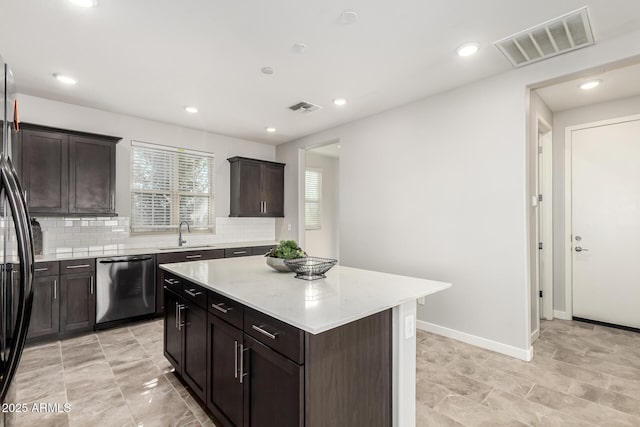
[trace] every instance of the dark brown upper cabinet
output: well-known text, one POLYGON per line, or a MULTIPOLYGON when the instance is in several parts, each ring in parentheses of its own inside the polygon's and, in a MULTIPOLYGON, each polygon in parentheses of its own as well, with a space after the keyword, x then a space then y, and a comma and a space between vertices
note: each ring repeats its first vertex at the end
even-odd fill
POLYGON ((260 160, 241 157, 233 157, 228 159, 231 168, 230 187, 230 217, 284 217, 284 170, 285 164, 260 160))
POLYGON ((30 214, 63 215, 115 215, 115 156, 116 144, 121 138, 59 129, 23 123, 13 148, 13 157, 20 160, 17 168, 20 172, 30 214))

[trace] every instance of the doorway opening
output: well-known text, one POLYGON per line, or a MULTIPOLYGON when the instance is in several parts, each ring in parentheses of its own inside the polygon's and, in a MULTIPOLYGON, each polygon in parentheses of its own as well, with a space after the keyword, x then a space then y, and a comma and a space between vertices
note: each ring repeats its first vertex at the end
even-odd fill
POLYGON ((300 202, 300 224, 302 224, 304 249, 309 255, 327 258, 339 259, 339 209, 340 189, 339 184, 340 172, 340 142, 332 141, 331 143, 307 149, 305 153, 305 167, 302 186, 304 190, 300 202))

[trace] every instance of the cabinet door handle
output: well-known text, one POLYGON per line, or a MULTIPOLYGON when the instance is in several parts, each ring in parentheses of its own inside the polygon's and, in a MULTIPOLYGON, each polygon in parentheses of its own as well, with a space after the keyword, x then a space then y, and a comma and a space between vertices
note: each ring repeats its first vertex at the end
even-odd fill
POLYGON ((200 254, 196 255, 190 255, 184 257, 187 259, 191 259, 200 258, 203 256, 200 254))
POLYGON ((186 308, 186 305, 182 304, 179 304, 178 307, 178 330, 181 330, 184 325, 185 327, 185 322, 182 321, 182 310, 186 308))
POLYGON ((239 372, 240 374, 239 381, 242 385, 243 381, 243 378, 249 374, 244 372, 244 352, 248 350, 249 349, 245 348, 243 344, 239 344, 240 350, 239 354, 240 362, 240 367, 239 372))
POLYGON ((267 201, 265 201, 264 204, 264 212, 266 215, 267 211, 267 201))
POLYGON ((185 289, 184 292, 190 296, 192 297, 196 297, 202 294, 203 293, 199 291, 195 291, 195 289, 185 289))
POLYGON ((53 283, 54 287, 53 291, 54 297, 52 298, 57 299, 57 279, 54 279, 53 283))
POLYGON ((238 342, 236 341, 234 341, 234 378, 238 379, 238 342))
POLYGON ((66 269, 71 269, 86 268, 90 267, 90 264, 78 264, 80 265, 76 265, 66 266, 66 269))
POLYGON ((175 328, 178 329, 178 321, 179 317, 178 306, 179 304, 176 300, 175 305, 175 328))
POLYGON ((115 194, 112 193, 111 198, 111 204, 110 209, 112 209, 112 211, 115 207, 115 194))
POLYGON ((233 307, 227 307, 225 303, 223 302, 222 302, 218 304, 212 304, 212 308, 213 308, 223 313, 223 314, 227 314, 229 311, 233 310, 233 307))
POLYGON ((253 329, 270 338, 271 339, 276 340, 279 333, 277 332, 271 333, 262 328, 266 325, 262 325, 258 326, 254 324, 253 326, 252 324, 252 329, 253 329))
POLYGON ((48 268, 46 267, 42 267, 44 268, 37 268, 33 271, 38 272, 48 271, 48 268))

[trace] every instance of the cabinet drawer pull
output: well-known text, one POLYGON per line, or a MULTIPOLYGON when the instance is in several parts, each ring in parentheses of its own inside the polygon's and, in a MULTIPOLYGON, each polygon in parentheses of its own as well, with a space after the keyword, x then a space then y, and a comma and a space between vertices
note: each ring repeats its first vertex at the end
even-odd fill
POLYGON ((233 307, 226 306, 226 305, 223 301, 222 303, 214 304, 212 304, 212 308, 213 308, 223 313, 223 314, 227 314, 229 311, 233 310, 233 307))
POLYGON ((203 293, 199 291, 195 291, 195 289, 185 289, 184 292, 190 296, 192 297, 196 297, 202 294, 203 293))
POLYGON ((233 254, 236 255, 246 254, 248 252, 246 251, 234 251, 233 254))
POLYGON ((48 268, 47 267, 43 267, 41 268, 37 268, 33 271, 38 272, 48 271, 48 268))
POLYGON ((164 279, 164 282, 170 285, 173 285, 179 283, 178 281, 170 279, 164 279))
POLYGON ((252 324, 252 329, 253 329, 268 337, 273 340, 277 339, 278 332, 271 333, 267 331, 264 329, 262 328, 266 325, 262 325, 258 326, 254 324, 253 326, 252 324))
POLYGON ((76 265, 66 266, 66 269, 71 269, 86 268, 90 267, 90 264, 78 264, 80 265, 76 265))
POLYGON ((200 258, 203 256, 199 254, 197 255, 190 255, 184 257, 187 259, 193 259, 200 258))

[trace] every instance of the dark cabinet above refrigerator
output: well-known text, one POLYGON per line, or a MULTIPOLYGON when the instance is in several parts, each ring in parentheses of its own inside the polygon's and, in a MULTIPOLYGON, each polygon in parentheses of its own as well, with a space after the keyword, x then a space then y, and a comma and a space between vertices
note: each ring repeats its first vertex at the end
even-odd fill
POLYGON ((115 155, 116 143, 122 138, 73 131, 23 123, 17 139, 13 145, 13 156, 22 179, 29 212, 33 215, 115 215, 115 155))
POLYGON ((284 170, 285 164, 241 157, 233 157, 228 159, 231 168, 230 185, 230 217, 284 217, 284 170))

